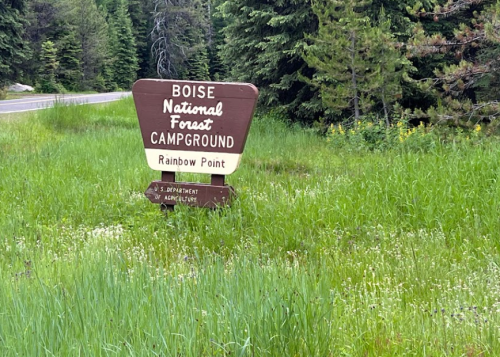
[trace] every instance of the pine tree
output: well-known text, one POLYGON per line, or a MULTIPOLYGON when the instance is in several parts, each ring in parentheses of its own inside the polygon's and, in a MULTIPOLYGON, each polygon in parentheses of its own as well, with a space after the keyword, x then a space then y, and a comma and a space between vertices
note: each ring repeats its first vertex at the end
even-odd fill
POLYGON ((45 41, 42 45, 41 57, 42 65, 40 72, 40 79, 36 89, 40 92, 45 93, 56 93, 60 92, 60 87, 56 84, 55 74, 59 64, 57 60, 57 49, 52 41, 48 40, 50 41, 45 41))
POLYGON ((116 59, 115 55, 118 51, 118 37, 117 28, 114 24, 113 14, 108 13, 107 16, 108 28, 107 41, 108 45, 108 49, 107 54, 104 60, 100 69, 99 80, 100 88, 97 90, 103 92, 106 91, 115 91, 119 87, 115 80, 114 67, 114 63, 116 59))
POLYGON ((310 78, 313 72, 306 64, 301 56, 301 50, 304 44, 304 33, 314 33, 317 27, 317 21, 312 11, 309 0, 270 0, 265 2, 256 0, 226 0, 220 7, 222 13, 228 24, 224 30, 226 40, 221 52, 224 61, 231 70, 230 79, 240 81, 254 83, 259 89, 259 99, 261 104, 270 107, 278 107, 287 112, 291 118, 307 121, 314 119, 321 109, 314 100, 315 96, 315 89, 310 85, 302 80, 302 76, 310 78))
POLYGON ((206 47, 201 47, 197 52, 190 56, 188 66, 187 79, 193 80, 204 81, 210 81, 209 64, 208 53, 206 47))
POLYGON ((85 90, 98 88, 103 86, 102 81, 102 71, 104 62, 108 55, 107 24, 103 13, 106 11, 99 11, 94 0, 64 0, 66 3, 66 11, 65 15, 70 23, 74 25, 77 41, 80 46, 81 52, 81 56, 80 60, 82 77, 80 87, 85 90))
POLYGON ((12 81, 16 80, 20 73, 21 65, 23 61, 28 55, 29 51, 27 43, 23 39, 22 35, 24 31, 24 21, 22 16, 25 10, 25 0, 3 0, 0 4, 0 91, 12 81))
POLYGON ((126 4, 124 0, 119 0, 114 17, 111 21, 110 27, 113 28, 116 39, 112 39, 116 42, 111 44, 112 63, 111 64, 113 81, 121 88, 126 89, 130 89, 137 77, 137 70, 138 70, 136 49, 134 39, 132 32, 132 23, 129 16, 126 4))
POLYGON ((384 8, 382 8, 378 16, 378 20, 373 29, 369 34, 369 41, 370 45, 369 50, 373 59, 370 64, 372 68, 372 72, 370 80, 372 83, 374 98, 378 105, 382 106, 385 121, 388 126, 390 125, 390 114, 393 104, 403 97, 403 84, 410 82, 409 73, 416 71, 410 60, 402 53, 401 49, 402 45, 391 31, 391 22, 385 13, 384 8))
POLYGON ((208 0, 207 5, 208 16, 210 20, 209 24, 209 28, 207 36, 207 40, 209 67, 210 78, 215 81, 220 81, 225 79, 228 75, 228 66, 223 61, 221 50, 224 44, 224 35, 223 31, 227 24, 219 8, 221 0, 208 0))
POLYGON ((414 57, 436 57, 441 58, 445 55, 452 59, 447 63, 440 62, 435 68, 432 76, 422 83, 422 87, 439 98, 438 105, 430 108, 424 115, 437 122, 449 122, 455 125, 470 127, 480 122, 492 123, 496 126, 500 126, 500 105, 498 99, 499 92, 495 84, 500 82, 500 1, 484 0, 449 0, 445 5, 437 6, 431 11, 422 10, 415 13, 423 19, 430 18, 436 23, 457 23, 456 18, 460 18, 460 24, 456 25, 450 37, 438 32, 430 36, 421 24, 407 47, 409 54, 414 57))
POLYGON ((128 10, 132 23, 132 28, 135 42, 139 68, 138 73, 138 78, 145 78, 154 76, 156 72, 151 55, 151 49, 152 43, 150 33, 153 26, 153 19, 151 15, 153 13, 154 5, 153 0, 129 0, 128 10))
POLYGON ((309 65, 319 71, 312 82, 320 87, 322 100, 326 107, 339 111, 351 107, 356 121, 360 118, 361 110, 371 108, 371 95, 373 90, 370 80, 370 62, 375 59, 370 56, 370 49, 373 30, 369 18, 364 15, 364 8, 370 4, 369 0, 324 1, 318 0, 312 3, 313 9, 319 20, 319 30, 317 36, 310 36, 312 44, 305 49, 304 58, 309 65))
POLYGON ((310 66, 315 68, 319 71, 311 82, 320 88, 321 96, 325 106, 338 113, 350 108, 356 120, 375 106, 379 106, 383 108, 385 120, 389 125, 389 117, 390 105, 402 95, 401 82, 410 67, 410 62, 402 55, 397 47, 397 42, 390 31, 390 23, 382 12, 380 17, 382 21, 378 24, 372 22, 367 14, 371 4, 371 0, 317 0, 312 3, 313 9, 319 20, 319 30, 317 35, 309 37, 311 45, 307 46, 304 52, 304 58, 310 66))
MULTIPOLYGON (((47 41, 52 41, 58 50, 58 56, 64 56, 64 52, 59 51, 64 47, 71 46, 67 37, 70 32, 75 32, 75 26, 71 25, 72 17, 67 14, 73 10, 73 5, 67 0, 29 0, 26 17, 27 23, 25 33, 25 37, 30 43, 32 50, 31 56, 27 59, 23 65, 23 69, 25 74, 24 78, 29 82, 34 83, 39 82, 38 77, 40 73, 38 66, 41 61, 42 49, 42 44, 47 41)), ((64 71, 64 63, 58 70, 57 77, 64 71)), ((71 41, 76 44, 79 39, 72 37, 71 41)), ((76 81, 80 81, 79 77, 76 81)), ((81 50, 79 55, 81 57, 81 50)))
POLYGON ((76 91, 80 89, 81 74, 80 70, 81 66, 80 60, 81 56, 81 48, 75 36, 75 32, 70 30, 57 42, 58 52, 58 58, 59 66, 57 72, 57 79, 67 90, 76 91))

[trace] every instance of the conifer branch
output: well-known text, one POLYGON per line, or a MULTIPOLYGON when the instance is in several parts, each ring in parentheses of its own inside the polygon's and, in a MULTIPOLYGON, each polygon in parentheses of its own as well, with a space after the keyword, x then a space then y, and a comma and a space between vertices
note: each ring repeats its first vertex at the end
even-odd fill
POLYGON ((423 12, 419 13, 419 16, 424 17, 424 16, 428 17, 432 16, 436 22, 440 17, 445 18, 453 15, 473 5, 476 5, 485 2, 489 2, 486 0, 449 0, 445 5, 441 6, 437 5, 433 12, 423 12))

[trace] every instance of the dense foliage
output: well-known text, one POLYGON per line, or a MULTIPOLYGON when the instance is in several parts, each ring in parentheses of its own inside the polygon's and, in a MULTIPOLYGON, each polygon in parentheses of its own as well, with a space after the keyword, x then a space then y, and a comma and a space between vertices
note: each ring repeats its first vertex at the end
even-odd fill
POLYGON ((12 79, 16 78, 20 63, 26 58, 27 53, 26 44, 22 37, 23 27, 25 21, 22 16, 25 8, 25 0, 8 0, 0 2, 0 90, 12 79))
POLYGON ((382 118, 387 125, 400 120, 448 123, 453 125, 472 128, 477 124, 490 124, 490 130, 496 130, 500 108, 498 101, 500 54, 500 0, 351 0, 347 1, 329 0, 63 0, 10 0, 0 3, 0 87, 12 81, 23 81, 45 91, 129 89, 136 78, 153 77, 199 80, 236 81, 252 82, 259 87, 261 105, 268 108, 278 108, 294 121, 309 123, 319 120, 330 122, 365 120, 366 116, 382 118))
POLYGON ((220 8, 223 16, 227 19, 228 23, 224 30, 227 42, 221 47, 224 61, 232 68, 230 75, 231 79, 251 82, 258 86, 260 91, 261 102, 269 107, 279 106, 295 117, 302 118, 310 118, 317 108, 314 102, 315 90, 300 77, 311 76, 312 70, 307 68, 304 59, 300 56, 301 49, 304 44, 304 33, 316 31, 317 21, 312 11, 310 0, 259 1, 255 0, 229 0, 223 2, 220 8))

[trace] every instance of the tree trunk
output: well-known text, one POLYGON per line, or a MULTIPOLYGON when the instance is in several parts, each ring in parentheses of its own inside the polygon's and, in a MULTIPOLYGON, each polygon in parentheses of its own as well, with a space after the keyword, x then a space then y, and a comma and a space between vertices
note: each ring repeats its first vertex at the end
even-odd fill
POLYGON ((354 98, 354 103, 355 119, 358 120, 360 116, 359 107, 359 99, 357 85, 357 78, 355 65, 356 47, 356 32, 354 31, 352 32, 351 33, 351 46, 352 44, 351 51, 351 66, 352 82, 354 98))
POLYGON ((388 112, 387 103, 385 99, 385 88, 383 85, 381 89, 382 90, 381 97, 382 102, 384 111, 384 115, 387 128, 388 126, 389 128, 390 124, 388 112))

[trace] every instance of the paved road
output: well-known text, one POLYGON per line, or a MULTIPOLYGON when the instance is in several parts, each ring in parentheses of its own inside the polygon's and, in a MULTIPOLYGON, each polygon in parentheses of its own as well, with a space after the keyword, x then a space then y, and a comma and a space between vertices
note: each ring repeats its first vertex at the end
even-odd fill
POLYGON ((131 94, 131 92, 111 92, 113 93, 91 94, 65 94, 49 95, 26 97, 19 99, 0 101, 0 114, 5 113, 23 112, 41 109, 53 106, 55 100, 66 103, 92 104, 108 102, 118 100, 131 94))

